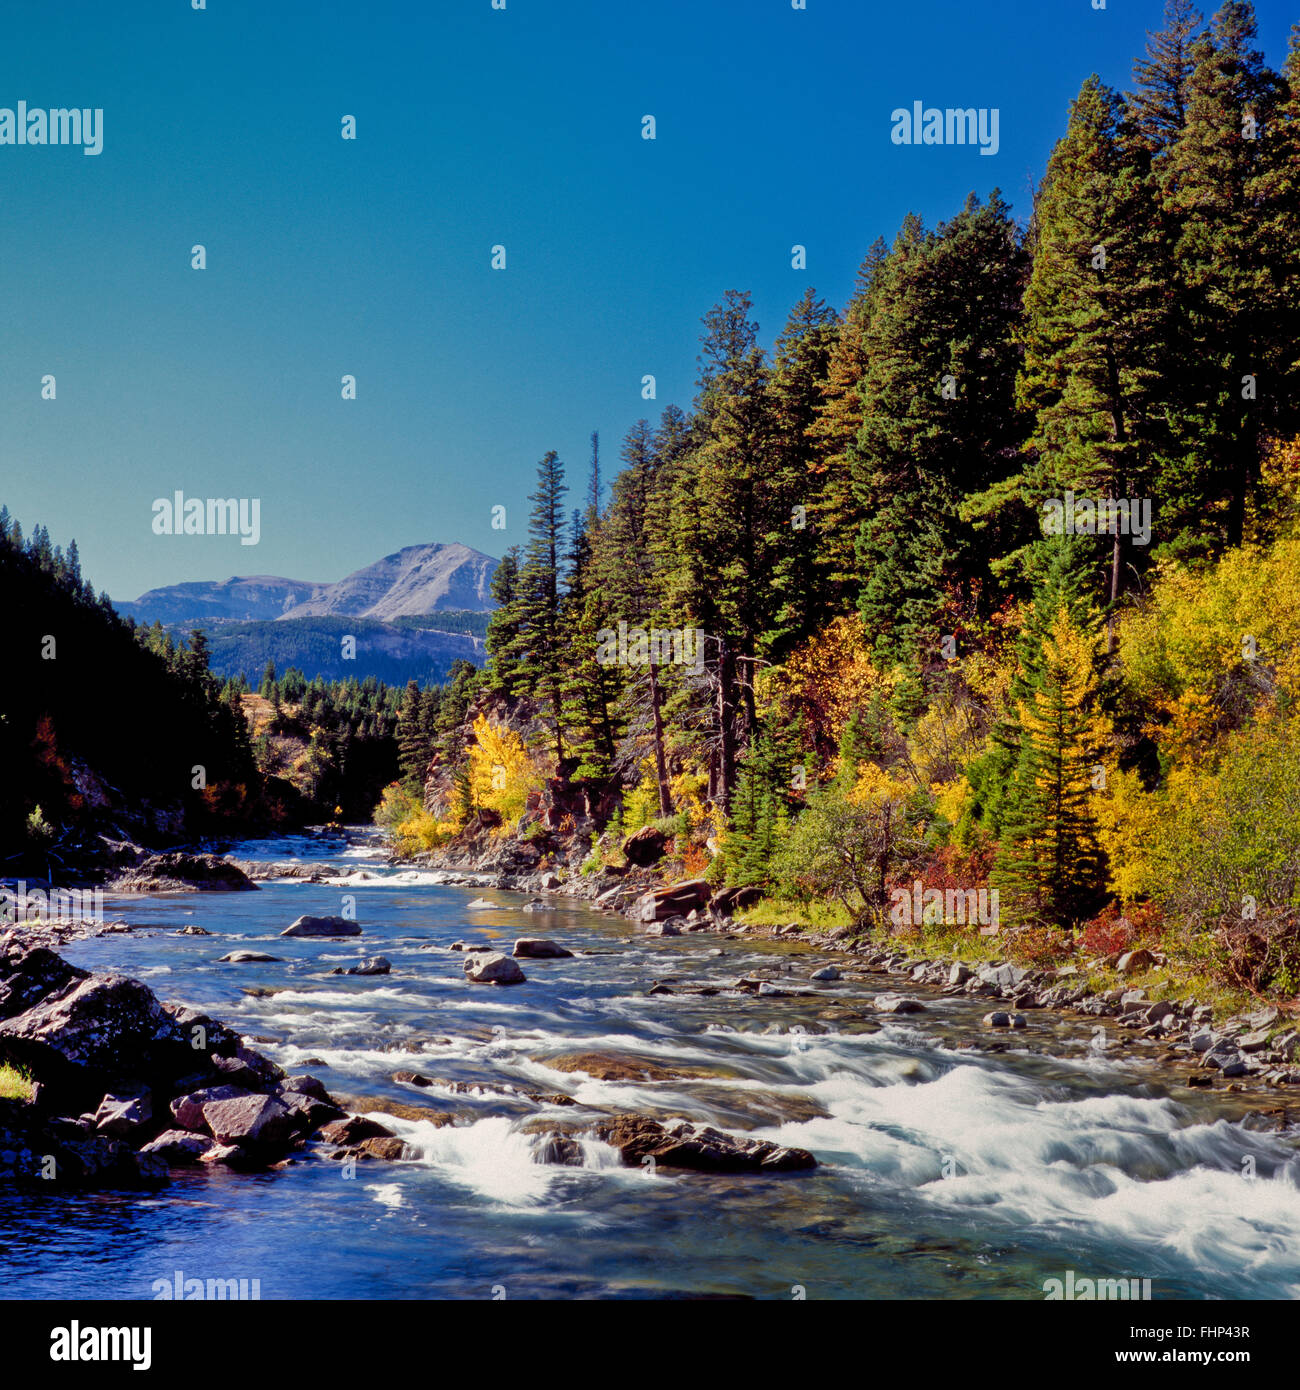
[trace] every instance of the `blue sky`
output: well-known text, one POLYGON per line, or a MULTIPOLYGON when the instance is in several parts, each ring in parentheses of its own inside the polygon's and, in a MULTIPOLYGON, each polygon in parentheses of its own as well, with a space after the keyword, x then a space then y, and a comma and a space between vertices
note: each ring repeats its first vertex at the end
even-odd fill
MULTIPOLYGON (((66 0, 8 14, 0 57, 0 107, 103 107, 104 150, 0 146, 0 497, 27 526, 43 520, 57 542, 77 537, 86 573, 120 599, 158 585, 260 572, 328 582, 406 544, 459 540, 495 555, 523 538, 536 461, 551 447, 567 462, 575 495, 584 486, 589 432, 599 428, 607 472, 630 424, 692 397, 700 316, 729 288, 750 289, 767 342, 807 284, 842 306, 865 248, 915 209, 931 224, 997 185, 1022 216, 1072 97, 1090 71, 1123 87, 1162 0, 1059 0, 880 4, 849 0, 683 0, 539 0, 334 3, 160 0, 148 4, 66 0), (890 112, 913 102, 1000 109, 1000 151, 892 145, 890 112), (186 495, 261 498, 261 542, 152 533, 153 499, 186 495), (793 244, 807 246, 808 270, 790 268, 793 244), (658 400, 641 401, 644 374, 657 376, 658 400), (208 269, 189 268, 193 244, 207 247, 208 269), (343 374, 356 375, 357 400, 340 399, 343 374), (490 268, 493 245, 506 245, 507 270, 490 268), (656 116, 657 140, 641 139, 642 115, 656 116), (40 399, 45 374, 57 377, 57 400, 40 399), (491 529, 492 506, 506 506, 507 530, 491 529), (345 114, 357 117, 357 140, 340 138, 345 114)), ((1261 46, 1280 65, 1292 14, 1282 0, 1260 0, 1261 46)))

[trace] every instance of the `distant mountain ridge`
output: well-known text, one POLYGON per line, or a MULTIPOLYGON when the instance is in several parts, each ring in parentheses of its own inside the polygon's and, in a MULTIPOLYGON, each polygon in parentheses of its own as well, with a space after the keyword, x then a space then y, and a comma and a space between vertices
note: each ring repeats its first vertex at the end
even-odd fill
POLYGON ((365 617, 383 622, 402 617, 422 617, 444 610, 490 611, 495 605, 489 590, 497 560, 460 543, 432 543, 404 548, 352 573, 336 583, 326 584, 262 575, 230 578, 222 581, 190 582, 152 589, 135 600, 114 603, 119 613, 145 623, 160 621, 166 625, 200 625, 324 617, 365 617))
POLYGON ((359 616, 381 621, 429 615, 442 609, 487 610, 495 606, 489 588, 497 561, 461 543, 409 546, 357 571, 284 612, 281 616, 288 619, 330 616, 359 616))
POLYGON ((329 586, 271 576, 247 576, 218 581, 195 581, 149 590, 134 601, 114 601, 117 612, 145 623, 160 621, 165 625, 189 623, 196 625, 225 622, 274 620, 329 586))

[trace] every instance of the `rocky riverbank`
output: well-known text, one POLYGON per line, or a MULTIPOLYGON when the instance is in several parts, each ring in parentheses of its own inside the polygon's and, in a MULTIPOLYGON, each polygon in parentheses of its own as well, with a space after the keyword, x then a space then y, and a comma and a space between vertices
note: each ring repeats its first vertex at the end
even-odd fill
MULTIPOLYGON (((1001 1002, 983 1018, 986 1029, 1014 1033, 1025 1025, 1025 1010, 1049 1010, 1107 1021, 1123 1033, 1159 1043, 1157 1060, 1178 1084, 1206 1089, 1223 1085, 1233 1094, 1255 1089, 1300 1086, 1300 1025, 1272 1003, 1216 1021, 1211 1005, 1191 999, 1164 999, 1168 980, 1159 978, 1164 961, 1157 953, 1141 949, 1118 953, 1096 964, 1117 981, 1103 989, 1094 988, 1076 965, 1036 970, 1002 958, 978 963, 920 955, 902 937, 883 940, 858 935, 849 927, 821 933, 798 926, 762 927, 739 922, 733 915, 760 898, 756 889, 713 890, 703 878, 663 884, 652 864, 662 846, 640 845, 653 862, 570 875, 514 869, 517 846, 509 842, 488 854, 429 856, 423 861, 449 885, 490 888, 526 894, 523 912, 544 912, 558 897, 575 899, 637 922, 645 932, 658 935, 710 932, 721 936, 796 942, 826 954, 816 970, 862 969, 886 973, 943 993, 1001 1002)), ((918 1011, 925 1005, 900 994, 876 1006, 884 1012, 918 1011)), ((772 992, 781 987, 771 980, 739 981, 739 989, 772 992)), ((623 847, 632 861, 639 849, 628 840, 623 847)), ((656 985, 658 992, 673 993, 682 986, 656 985)))

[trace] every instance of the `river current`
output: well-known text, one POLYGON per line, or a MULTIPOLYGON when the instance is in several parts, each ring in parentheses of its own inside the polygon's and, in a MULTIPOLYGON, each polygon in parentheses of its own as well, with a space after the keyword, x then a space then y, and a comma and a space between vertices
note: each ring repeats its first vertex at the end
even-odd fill
POLYGON ((1050 1279, 1150 1279, 1153 1298, 1293 1298, 1300 1295, 1300 1171, 1295 1134, 1255 1128, 1203 1093, 1167 1090, 1135 1059, 1078 1044, 1094 1030, 1035 1013, 1001 1052, 969 1048, 988 1003, 927 993, 925 1014, 877 1016, 872 995, 909 986, 883 976, 818 983, 808 976, 826 957, 796 947, 703 934, 651 939, 625 921, 558 900, 557 911, 523 915, 520 895, 438 886, 435 874, 390 868, 367 843, 304 836, 236 845, 237 858, 318 860, 342 871, 327 883, 270 880, 258 892, 109 899, 108 909, 138 929, 75 942, 64 954, 82 968, 123 971, 238 1028, 286 1069, 315 1073, 334 1094, 457 1112, 453 1127, 394 1117, 385 1120, 420 1156, 413 1161, 357 1164, 354 1177, 314 1146, 281 1171, 176 1170, 168 1188, 146 1194, 0 1192, 0 1258, 8 1297, 152 1299, 156 1280, 255 1279, 262 1299, 611 1298, 1041 1299, 1050 1279), (536 1129, 593 1118, 595 1109, 677 1117, 812 1150, 820 1166, 807 1173, 722 1176, 624 1168, 608 1146, 585 1140, 583 1167, 539 1163, 536 1129), (453 941, 510 943, 519 935, 552 937, 576 953, 569 959, 523 961, 528 983, 507 989, 467 983, 453 941), (678 1076, 656 1081, 602 1081, 547 1065, 550 1058, 593 1052, 643 1060, 678 1076), (355 896, 359 940, 280 939, 277 934, 301 913, 338 914, 344 893, 355 896), (776 980, 785 996, 647 994, 655 980, 725 987, 751 971, 776 980), (387 977, 330 976, 329 970, 377 953, 393 962, 387 977), (397 1071, 485 1086, 483 1095, 394 1082, 397 1071), (236 948, 265 951, 279 962, 223 965, 217 958, 236 948), (577 1105, 543 1106, 517 1093, 569 1094, 577 1105), (501 905, 494 911, 466 910, 479 895, 501 905), (202 925, 211 936, 176 935, 184 924, 202 925))

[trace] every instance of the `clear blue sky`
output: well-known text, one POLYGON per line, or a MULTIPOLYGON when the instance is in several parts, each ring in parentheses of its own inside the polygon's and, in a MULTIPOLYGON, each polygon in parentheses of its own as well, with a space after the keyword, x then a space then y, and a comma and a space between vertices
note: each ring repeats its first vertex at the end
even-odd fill
MULTIPOLYGON (((914 208, 931 224, 997 184, 1022 217, 1073 94, 1090 71, 1121 87, 1161 12, 1161 0, 1054 0, 880 4, 859 0, 710 0, 513 0, 502 13, 483 0, 348 4, 294 0, 150 0, 10 6, 0 56, 0 107, 103 107, 104 152, 0 145, 0 497, 27 526, 43 520, 57 542, 77 537, 87 574, 119 599, 160 584, 262 572, 328 582, 406 544, 459 540, 495 555, 523 537, 536 460, 557 448, 581 490, 591 429, 599 429, 607 469, 632 422, 692 397, 700 316, 729 288, 750 289, 768 342, 807 283, 840 307, 866 247, 914 208), (914 102, 1000 108, 1001 151, 892 145, 889 113, 914 102), (153 535, 151 502, 180 488, 188 495, 261 498, 261 542, 153 535), (808 246, 808 271, 790 269, 792 244, 808 246), (640 400, 642 374, 658 377, 658 401, 640 400), (340 399, 342 374, 357 376, 358 400, 340 399), (194 243, 207 246, 208 270, 189 268, 194 243), (490 529, 492 505, 507 506, 508 530, 490 529), (493 244, 507 246, 508 269, 489 268, 493 244), (57 401, 39 399, 45 373, 57 376, 57 401), (642 115, 656 116, 658 140, 641 139, 642 115), (357 141, 340 138, 343 115, 357 117, 357 141)), ((1294 7, 1260 0, 1261 46, 1280 64, 1294 7)))

